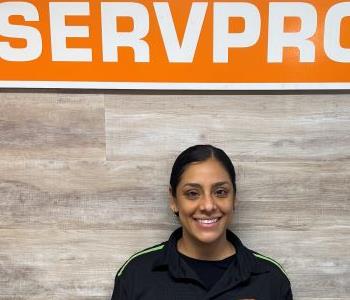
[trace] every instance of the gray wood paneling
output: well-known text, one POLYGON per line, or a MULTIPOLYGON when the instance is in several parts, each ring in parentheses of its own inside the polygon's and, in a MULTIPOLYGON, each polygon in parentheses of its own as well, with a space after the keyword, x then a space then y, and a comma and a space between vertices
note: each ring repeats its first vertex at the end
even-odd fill
MULTIPOLYGON (((0 228, 27 228, 28 224, 33 228, 39 226, 70 229, 89 228, 101 229, 128 228, 135 230, 145 228, 157 228, 158 224, 166 226, 172 222, 167 203, 168 170, 172 162, 170 160, 157 162, 133 161, 32 161, 0 161, 0 207, 1 211, 0 228), (122 222, 116 224, 117 219, 122 222)), ((350 212, 350 162, 303 163, 299 162, 280 163, 254 163, 245 162, 237 164, 238 185, 236 226, 240 229, 258 230, 283 229, 308 230, 320 226, 350 226, 348 219, 350 212)))
MULTIPOLYGON (((47 295, 56 299, 77 296, 98 296, 108 298, 113 285, 113 279, 117 269, 123 261, 133 253, 139 250, 167 238, 168 230, 161 230, 153 229, 132 231, 126 230, 91 230, 15 229, 10 230, 2 229, 0 235, 2 246, 7 249, 5 254, 1 253, 1 261, 2 283, 1 296, 5 298, 9 295, 26 296, 30 297, 47 295)), ((348 249, 348 231, 339 231, 335 235, 333 230, 322 230, 294 232, 288 230, 276 231, 271 230, 257 234, 252 232, 238 232, 239 236, 251 247, 263 253, 268 253, 281 262, 287 271, 292 281, 296 298, 300 296, 321 299, 325 296, 344 297, 349 294, 350 279, 348 249)))
POLYGON ((167 96, 159 95, 134 95, 112 96, 106 96, 106 119, 107 157, 112 160, 126 157, 138 159, 154 157, 160 158, 167 157, 169 153, 177 154, 179 150, 198 143, 211 143, 219 145, 235 158, 242 161, 317 160, 342 160, 350 158, 349 146, 350 142, 350 110, 348 102, 349 95, 286 95, 282 96, 215 95, 206 96, 190 95, 186 96, 176 95, 167 96))
POLYGON ((0 159, 30 159, 34 158, 41 159, 105 159, 104 112, 103 95, 83 94, 56 94, 34 93, 0 93, 0 159))
POLYGON ((0 236, 2 252, 6 249, 6 253, 0 253, 1 262, 0 267, 1 276, 0 281, 1 286, 0 297, 5 300, 8 296, 22 297, 26 299, 67 299, 95 299, 109 299, 112 292, 117 266, 114 262, 120 262, 130 255, 130 251, 135 251, 154 241, 155 237, 167 236, 167 232, 158 230, 140 230, 133 232, 131 240, 129 231, 117 230, 78 230, 46 229, 0 229, 0 236))
POLYGON ((137 230, 147 227, 157 228, 157 222, 167 222, 167 207, 166 186, 160 170, 155 168, 152 163, 124 162, 84 161, 43 161, 34 160, 25 162, 0 162, 0 208, 2 212, 0 219, 0 228, 37 228, 46 227, 72 229, 107 229, 130 228, 137 230))
POLYGON ((341 300, 350 299, 350 261, 348 253, 350 245, 350 102, 347 95, 157 95, 31 93, 0 93, 0 299, 109 299, 116 271, 129 256, 141 249, 165 240, 178 223, 169 211, 167 189, 171 165, 177 154, 186 147, 198 143, 212 143, 222 148, 230 155, 236 166, 238 177, 238 201, 232 228, 249 247, 278 260, 285 268, 291 279, 296 300, 341 300))

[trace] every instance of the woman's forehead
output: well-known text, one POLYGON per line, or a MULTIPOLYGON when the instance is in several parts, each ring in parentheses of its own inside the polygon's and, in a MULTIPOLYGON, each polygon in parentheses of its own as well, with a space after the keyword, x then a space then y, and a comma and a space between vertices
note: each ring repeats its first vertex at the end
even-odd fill
POLYGON ((230 181, 230 177, 228 173, 221 163, 215 159, 209 159, 205 161, 192 163, 187 166, 181 176, 180 182, 184 182, 189 181, 196 183, 207 182, 217 182, 230 181))

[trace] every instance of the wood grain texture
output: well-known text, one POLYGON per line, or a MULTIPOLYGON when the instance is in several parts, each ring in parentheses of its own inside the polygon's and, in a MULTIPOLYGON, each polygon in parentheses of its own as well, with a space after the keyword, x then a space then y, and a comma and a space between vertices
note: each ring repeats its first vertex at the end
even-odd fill
POLYGON ((106 122, 107 156, 110 160, 119 159, 125 157, 139 159, 143 157, 160 159, 172 154, 176 156, 179 150, 198 143, 210 143, 219 145, 235 158, 242 161, 319 160, 342 160, 350 158, 349 146, 350 142, 350 110, 348 102, 349 95, 286 95, 282 96, 260 95, 190 95, 186 96, 178 95, 108 95, 106 99, 106 122))
POLYGON ((350 300, 350 259, 348 253, 350 246, 350 104, 348 95, 169 95, 86 94, 44 93, 0 93, 0 299, 110 299, 115 273, 125 260, 137 251, 165 240, 178 223, 169 211, 167 189, 172 162, 181 150, 196 143, 212 143, 224 149, 233 160, 237 170, 238 186, 237 204, 232 227, 247 246, 279 261, 285 268, 291 279, 296 300, 350 300))
POLYGON ((6 253, 0 253, 1 260, 0 269, 1 274, 0 281, 1 286, 0 295, 2 299, 12 296, 30 299, 72 299, 107 299, 111 297, 117 267, 115 263, 123 261, 130 255, 129 251, 136 251, 136 249, 153 242, 156 237, 165 236, 167 232, 156 230, 151 231, 143 230, 135 231, 131 240, 130 232, 121 230, 56 230, 44 229, 36 229, 0 230, 0 238, 2 242, 1 249, 6 249, 6 253))
MULTIPOLYGON (((160 224, 167 227, 173 221, 168 208, 168 177, 171 161, 148 162, 142 161, 32 161, 0 161, 0 205, 1 211, 0 228, 24 228, 38 226, 71 229, 87 228, 96 229, 130 228, 137 230, 144 228, 156 228, 160 224)), ((350 162, 302 163, 298 162, 280 163, 254 163, 245 162, 236 164, 238 189, 236 218, 239 229, 259 230, 282 229, 304 230, 333 226, 350 226, 348 219, 350 212, 350 162)))
MULTIPOLYGON (((141 249, 166 239, 168 234, 168 230, 153 229, 149 230, 138 230, 130 232, 130 230, 32 230, 28 229, 0 230, 0 237, 8 254, 1 253, 2 297, 10 295, 33 297, 45 295, 55 299, 70 297, 96 296, 108 298, 113 286, 113 279, 118 267, 133 253, 141 249)), ((350 279, 348 249, 348 231, 338 232, 335 236, 333 230, 296 232, 286 231, 270 231, 258 234, 251 232, 238 232, 238 234, 250 247, 263 253, 267 253, 283 264, 292 281, 296 299, 300 296, 321 299, 326 295, 340 298, 349 294, 350 279)))
POLYGON ((151 225, 155 229, 158 221, 167 222, 167 209, 166 185, 162 186, 162 179, 152 164, 141 164, 131 162, 75 161, 48 161, 0 162, 0 187, 1 207, 0 228, 41 228, 41 226, 56 228, 73 229, 97 229, 130 228, 136 225, 138 230, 151 225))
MULTIPOLYGON (((106 295, 112 284, 111 275, 131 254, 141 249, 164 240, 177 224, 167 210, 167 177, 164 171, 170 162, 140 162, 130 161, 86 162, 19 161, 11 163, 0 161, 0 183, 1 209, 0 227, 2 234, 1 240, 7 242, 0 247, 0 255, 3 267, 15 273, 5 273, 6 283, 12 282, 12 276, 18 272, 22 272, 31 278, 35 275, 38 281, 45 280, 34 296, 47 292, 52 298, 67 297, 79 294, 80 290, 74 291, 75 287, 87 282, 90 287, 89 274, 82 273, 81 277, 68 271, 69 267, 80 270, 75 264, 82 263, 79 259, 68 261, 65 271, 56 278, 47 275, 56 271, 51 269, 58 266, 57 262, 48 263, 46 256, 64 256, 70 254, 73 247, 75 255, 87 256, 84 265, 88 270, 102 267, 90 255, 98 255, 109 262, 110 271, 102 274, 95 272, 100 295, 106 295), (30 271, 24 266, 11 265, 16 247, 27 252, 26 257, 18 258, 18 263, 29 260, 30 271), (21 245, 24 236, 28 236, 26 244, 21 245), (115 252, 112 256, 108 251, 115 252), (65 233, 70 239, 65 238, 65 233)), ((347 253, 350 246, 349 201, 349 185, 345 185, 343 190, 335 187, 337 182, 350 177, 350 163, 339 162, 313 163, 292 162, 288 163, 254 163, 244 162, 238 164, 238 204, 232 228, 251 248, 278 259, 290 274, 296 295, 311 295, 320 300, 327 290, 338 289, 330 295, 346 295, 348 282, 345 278, 350 278, 350 263, 347 253), (303 281, 304 276, 309 276, 312 283, 303 281), (317 192, 322 185, 322 194, 317 192), (332 194, 340 194, 333 198, 332 194), (264 176, 268 171, 269 177, 264 176)), ((95 290, 85 287, 82 293, 91 296, 95 290)), ((30 284, 29 279, 23 278, 24 284, 30 284)), ((16 290, 11 284, 6 290, 16 290)))
POLYGON ((79 94, 61 94, 27 93, 0 93, 0 159, 75 159, 105 159, 104 110, 103 95, 79 94))

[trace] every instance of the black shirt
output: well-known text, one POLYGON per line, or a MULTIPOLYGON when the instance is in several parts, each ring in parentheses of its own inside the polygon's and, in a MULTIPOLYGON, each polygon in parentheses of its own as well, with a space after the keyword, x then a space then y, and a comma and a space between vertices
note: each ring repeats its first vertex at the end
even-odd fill
POLYGON ((209 260, 202 260, 189 257, 179 252, 178 252, 180 256, 191 269, 198 275, 199 279, 208 290, 212 288, 215 284, 222 276, 231 264, 236 264, 237 260, 235 255, 230 256, 222 260, 215 261, 209 260))
POLYGON ((180 256, 176 248, 177 242, 182 237, 182 227, 171 233, 169 240, 139 252, 132 256, 117 272, 112 300, 238 300, 244 299, 267 300, 293 300, 290 283, 282 267, 274 260, 251 250, 245 247, 234 233, 227 231, 227 240, 231 242, 236 250, 237 265, 231 263, 227 269, 213 287, 208 290, 203 284, 198 276, 180 256))

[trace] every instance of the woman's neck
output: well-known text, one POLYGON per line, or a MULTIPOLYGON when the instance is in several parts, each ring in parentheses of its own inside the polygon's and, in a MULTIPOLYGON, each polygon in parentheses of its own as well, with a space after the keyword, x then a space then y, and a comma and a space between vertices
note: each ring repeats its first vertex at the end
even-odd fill
POLYGON ((205 260, 221 260, 233 255, 237 252, 234 247, 229 241, 227 241, 225 237, 211 243, 206 243, 191 239, 191 237, 187 237, 186 235, 178 240, 177 246, 177 250, 181 253, 185 255, 196 259, 205 260))

